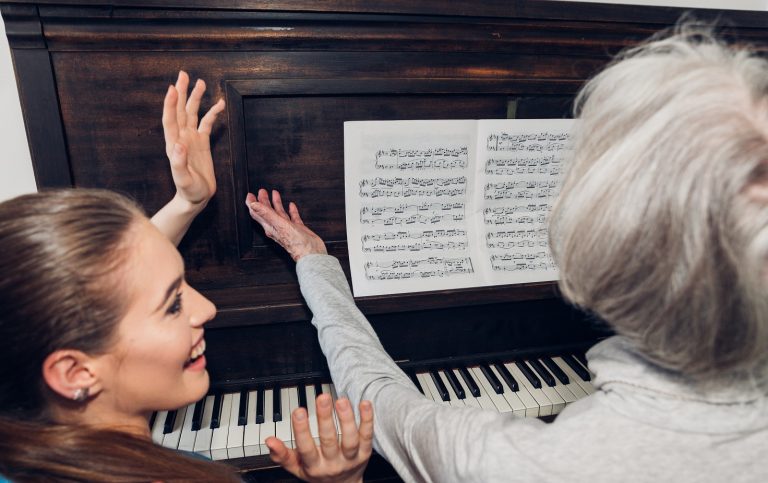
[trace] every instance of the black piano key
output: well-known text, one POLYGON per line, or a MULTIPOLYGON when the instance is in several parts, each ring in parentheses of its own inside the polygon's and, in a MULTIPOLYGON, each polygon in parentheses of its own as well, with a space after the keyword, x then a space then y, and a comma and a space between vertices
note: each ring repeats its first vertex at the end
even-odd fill
POLYGON ((245 426, 247 423, 247 415, 248 401, 249 391, 245 390, 241 390, 240 395, 238 413, 238 426, 245 426))
POLYGON ((563 355, 562 358, 571 369, 584 381, 590 381, 591 377, 588 371, 582 366, 570 355, 563 355))
POLYGON ((214 401, 213 405, 211 418, 210 429, 215 429, 220 426, 220 422, 222 406, 222 394, 216 394, 214 397, 214 401))
POLYGON ((425 392, 414 373, 409 373, 408 375, 418 390, 425 396, 425 392))
POLYGON ((464 367, 460 367, 458 370, 461 375, 471 394, 475 397, 480 397, 480 391, 478 386, 476 382, 468 370, 464 367))
POLYGON ((507 368, 501 363, 497 363, 499 364, 495 364, 495 367, 506 383, 510 389, 514 392, 519 392, 519 386, 517 382, 507 368))
POLYGON ((514 363, 520 370, 533 387, 538 389, 541 388, 541 382, 526 363, 522 361, 518 361, 514 363))
POLYGON ((322 393, 323 395, 322 384, 319 382, 318 382, 314 384, 315 389, 315 393, 316 397, 321 395, 322 393))
POLYGON ((466 395, 458 379, 450 368, 443 371, 443 372, 452 388, 458 399, 462 400, 466 398, 466 395))
POLYGON ((547 357, 540 358, 550 371, 561 383, 566 385, 570 383, 570 381, 568 377, 556 363, 551 358, 547 357))
POLYGON ((490 367, 484 364, 479 366, 486 379, 490 382, 491 386, 497 394, 503 394, 503 387, 501 383, 490 368, 490 367))
POLYGON ((196 402, 194 408, 193 412, 192 425, 191 427, 192 431, 199 431, 201 428, 204 407, 206 398, 204 397, 200 401, 196 402))
POLYGON ((298 395, 298 401, 299 407, 305 408, 306 410, 307 406, 307 400, 306 389, 304 385, 300 383, 297 387, 298 395))
POLYGON ((278 385, 273 388, 273 421, 276 422, 282 421, 281 398, 281 389, 278 385))
POLYGON ((164 424, 163 430, 163 434, 167 434, 172 433, 175 422, 177 411, 173 410, 174 411, 168 411, 164 424))
POLYGON ((153 427, 157 416, 157 412, 152 412, 151 416, 150 417, 148 427, 149 425, 150 431, 151 431, 153 427))
POLYGON ((555 387, 555 379, 544 367, 537 359, 533 359, 528 361, 528 362, 533 369, 549 387, 555 387))
POLYGON ((430 371, 429 373, 438 391, 438 394, 443 401, 449 401, 450 399, 448 391, 442 380, 439 375, 436 371, 430 371))
POLYGON ((575 354, 575 357, 586 369, 587 365, 587 361, 585 355, 581 353, 577 353, 579 354, 575 354))
POLYGON ((264 410, 265 402, 265 389, 260 387, 257 391, 256 410, 255 424, 263 424, 265 420, 265 408, 264 410))

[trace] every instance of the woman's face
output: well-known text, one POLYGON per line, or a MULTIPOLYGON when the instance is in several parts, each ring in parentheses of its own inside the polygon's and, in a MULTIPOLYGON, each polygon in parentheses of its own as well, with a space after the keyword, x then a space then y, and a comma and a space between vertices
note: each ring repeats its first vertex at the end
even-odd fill
POLYGON ((203 325, 215 316, 216 310, 214 304, 185 283, 183 261, 175 246, 146 219, 142 219, 129 237, 129 254, 126 261, 125 273, 118 287, 125 289, 130 301, 127 313, 119 324, 116 344, 106 356, 105 372, 102 376, 103 390, 102 396, 120 413, 128 415, 143 414, 153 410, 174 409, 203 398, 209 387, 209 379, 202 351, 205 347, 203 325))

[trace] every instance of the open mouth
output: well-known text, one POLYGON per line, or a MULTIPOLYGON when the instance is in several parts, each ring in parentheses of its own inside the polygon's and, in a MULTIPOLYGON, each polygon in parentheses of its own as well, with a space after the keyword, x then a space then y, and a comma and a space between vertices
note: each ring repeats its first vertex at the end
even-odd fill
POLYGON ((189 367, 202 357, 204 353, 206 348, 206 344, 205 340, 201 338, 199 342, 192 348, 189 359, 183 364, 185 368, 189 367))

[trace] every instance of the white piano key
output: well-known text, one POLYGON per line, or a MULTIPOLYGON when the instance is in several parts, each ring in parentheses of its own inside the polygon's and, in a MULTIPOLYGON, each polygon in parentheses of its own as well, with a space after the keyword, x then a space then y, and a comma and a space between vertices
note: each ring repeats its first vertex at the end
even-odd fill
POLYGON ((470 367, 468 369, 476 382, 481 389, 480 390, 486 394, 493 403, 497 411, 501 413, 513 411, 511 407, 503 395, 497 394, 492 388, 490 383, 482 372, 479 367, 470 367))
POLYGON ((151 436, 152 440, 155 444, 162 445, 163 437, 164 436, 163 432, 164 422, 167 416, 168 411, 158 411, 155 418, 151 432, 151 436))
POLYGON ((479 408, 496 409, 491 400, 486 397, 488 396, 483 396, 477 397, 473 396, 460 373, 458 369, 453 369, 452 371, 458 380, 460 385, 465 393, 465 405, 479 408), (485 405, 479 397, 483 397, 486 403, 485 405))
POLYGON ((164 435, 163 439, 162 446, 168 448, 177 449, 180 437, 184 419, 186 410, 186 407, 181 407, 183 408, 178 409, 174 423, 172 432, 164 435))
POLYGON ((338 395, 335 388, 334 384, 323 384, 322 387, 324 393, 330 393, 332 397, 332 412, 337 433, 341 440, 341 428, 335 408, 335 404, 338 398, 338 395))
POLYGON ((229 459, 236 458, 240 458, 244 457, 243 442, 244 444, 244 426, 238 426, 240 399, 240 392, 232 394, 229 424, 229 429, 227 439, 227 456, 229 459))
POLYGON ((465 405, 464 400, 459 399, 449 382, 447 377, 441 371, 437 371, 437 372, 448 392, 449 396, 449 404, 454 407, 464 407, 465 405))
MULTIPOLYGON (((430 400, 435 401, 435 396, 427 384, 427 380, 429 377, 429 375, 425 373, 416 373, 415 375, 417 380, 421 386, 424 392, 425 397, 430 400)), ((439 398, 438 396, 438 401, 442 401, 439 398)))
POLYGON ((522 417, 526 417, 528 408, 519 397, 519 391, 513 391, 508 385, 496 368, 492 365, 489 366, 491 370, 504 388, 503 396, 509 404, 514 415, 522 417))
POLYGON ((292 442, 290 416, 291 418, 290 407, 289 392, 287 388, 281 388, 281 402, 281 411, 282 421, 275 421, 275 436, 279 439, 284 442, 287 447, 293 448, 292 442))
POLYGON ((205 400, 201 421, 201 426, 196 435, 194 447, 194 451, 211 459, 211 442, 213 430, 210 427, 213 411, 214 395, 208 395, 205 400))
POLYGON ((187 408, 182 427, 181 435, 179 440, 178 449, 182 451, 192 452, 194 449, 194 444, 196 436, 196 431, 192 431, 192 425, 195 403, 191 403, 187 408))
POLYGON ((316 394, 314 385, 306 385, 305 389, 307 400, 307 407, 309 426, 311 435, 318 446, 320 444, 318 423, 316 407, 316 394))
MULTIPOLYGON (((565 400, 557 389, 557 387, 561 382, 553 375, 555 382, 555 386, 548 386, 542 379, 542 390, 546 396, 552 403, 552 415, 559 414, 564 408, 566 404, 565 400)), ((543 362, 539 361, 542 366, 546 368, 546 366, 543 362)))
POLYGON ((214 429, 211 440, 211 456, 213 460, 220 460, 227 459, 227 442, 229 429, 231 409, 233 394, 229 393, 222 396, 220 423, 219 427, 214 429))
POLYGON ((558 392, 565 402, 566 406, 571 403, 577 400, 577 399, 569 389, 567 386, 558 381, 554 389, 558 392))
POLYGON ((580 383, 585 383, 570 367, 561 357, 552 357, 552 359, 568 377, 570 382, 566 386, 573 394, 578 399, 580 399, 587 396, 588 394, 581 385, 580 383))
POLYGON ((440 396, 437 388, 429 373, 423 373, 419 383, 426 384, 425 390, 429 390, 431 392, 433 401, 437 403, 443 405, 448 406, 450 405, 448 401, 444 401, 440 396))
POLYGON ((518 393, 521 400, 526 405, 526 417, 534 417, 551 415, 552 407, 551 401, 547 398, 540 389, 534 388, 530 382, 514 363, 505 363, 505 366, 510 372, 518 383, 519 389, 518 393))
MULTIPOLYGON (((297 387, 289 387, 287 389, 289 396, 289 414, 292 415, 295 410, 299 407, 297 387)), ((290 446, 288 447, 295 448, 296 446, 295 439, 295 435, 293 429, 292 417, 288 419, 291 421, 290 446)))
POLYGON ((259 427, 259 452, 264 455, 269 454, 269 450, 265 443, 266 439, 276 436, 276 424, 273 419, 274 415, 273 400, 273 389, 266 389, 264 397, 264 423, 258 425, 259 427))
POLYGON ((590 377, 590 381, 584 381, 579 377, 577 382, 578 382, 587 395, 593 394, 596 391, 591 381, 595 379, 595 375, 589 368, 587 364, 583 364, 579 358, 574 355, 574 359, 589 373, 590 377))
POLYGON ((258 391, 253 390, 248 393, 246 424, 244 428, 243 439, 243 452, 245 457, 259 455, 261 454, 260 445, 260 425, 256 423, 256 411, 258 391))

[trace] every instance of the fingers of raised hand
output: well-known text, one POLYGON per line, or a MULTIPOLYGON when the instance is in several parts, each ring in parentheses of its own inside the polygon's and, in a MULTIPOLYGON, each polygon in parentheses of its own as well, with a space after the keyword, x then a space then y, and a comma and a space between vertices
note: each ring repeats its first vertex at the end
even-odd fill
POLYGON ((187 124, 185 107, 187 102, 187 92, 189 84, 189 77, 187 73, 180 70, 175 87, 178 94, 176 106, 176 115, 178 126, 184 126, 187 124))
POLYGON ((176 103, 178 95, 175 87, 171 85, 167 91, 164 100, 162 122, 168 157, 170 158, 173 145, 178 137, 178 128, 176 116, 176 103))
POLYGON ((215 121, 218 114, 224 110, 225 106, 225 102, 223 99, 219 99, 219 101, 213 106, 209 110, 204 116, 201 120, 198 128, 198 132, 209 136, 210 135, 215 121))
POLYGON ((198 112, 202 97, 205 91, 206 87, 205 83, 202 79, 198 79, 195 83, 194 87, 186 104, 185 111, 187 115, 186 120, 186 125, 193 129, 197 129, 198 112))
POLYGON ((305 467, 310 467, 316 465, 320 460, 320 456, 310 431, 309 423, 307 415, 307 410, 303 408, 298 408, 292 412, 292 421, 294 437, 296 444, 300 460, 305 467))
POLYGON ((336 401, 336 408, 342 435, 341 444, 342 453, 346 459, 353 459, 357 457, 359 446, 359 439, 358 430, 351 404, 347 399, 343 398, 336 401))
POLYGON ((339 452, 339 445, 337 432, 333 417, 332 400, 330 394, 323 394, 317 397, 316 403, 318 423, 318 429, 320 441, 321 452, 326 459, 332 459, 337 457, 339 452))

